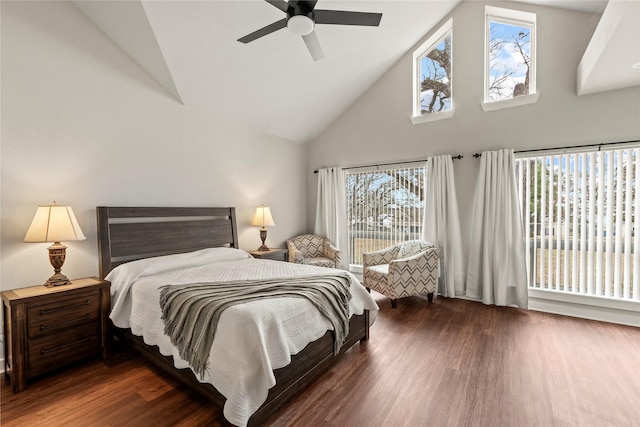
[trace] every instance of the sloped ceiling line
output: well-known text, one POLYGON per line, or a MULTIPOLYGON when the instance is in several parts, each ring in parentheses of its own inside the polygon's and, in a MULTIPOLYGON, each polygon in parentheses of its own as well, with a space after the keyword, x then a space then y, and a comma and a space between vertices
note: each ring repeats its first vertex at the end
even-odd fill
POLYGON ((73 1, 74 5, 79 9, 114 42, 123 50, 144 70, 172 95, 178 102, 182 103, 182 99, 159 46, 143 5, 140 1, 73 1))
MULTIPOLYGON (((281 12, 262 0, 248 1, 218 1, 194 2, 106 1, 74 1, 75 5, 83 12, 178 101, 259 130, 297 142, 310 142, 342 113, 439 22, 451 13, 462 0, 414 1, 348 1, 320 0, 322 9, 348 10, 383 14, 379 28, 324 25, 315 28, 326 57, 317 63, 312 60, 300 38, 283 30, 249 44, 238 43, 236 39, 281 17, 281 12)), ((640 70, 631 70, 630 65, 640 61, 631 57, 637 52, 640 57, 640 37, 634 36, 640 27, 640 1, 603 0, 514 0, 524 3, 568 8, 598 14, 604 10, 602 20, 583 58, 578 77, 581 94, 640 84, 640 70)))

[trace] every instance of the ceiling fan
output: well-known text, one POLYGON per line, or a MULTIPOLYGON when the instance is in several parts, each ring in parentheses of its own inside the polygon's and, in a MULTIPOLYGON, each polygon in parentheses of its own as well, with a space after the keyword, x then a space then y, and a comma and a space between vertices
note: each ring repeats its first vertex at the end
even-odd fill
POLYGON ((354 25, 359 26, 378 26, 382 17, 381 13, 375 13, 329 10, 315 10, 317 0, 306 1, 300 0, 264 0, 285 13, 286 17, 238 39, 239 42, 248 43, 269 34, 286 27, 294 34, 301 35, 314 61, 324 58, 324 54, 314 29, 316 24, 354 25))

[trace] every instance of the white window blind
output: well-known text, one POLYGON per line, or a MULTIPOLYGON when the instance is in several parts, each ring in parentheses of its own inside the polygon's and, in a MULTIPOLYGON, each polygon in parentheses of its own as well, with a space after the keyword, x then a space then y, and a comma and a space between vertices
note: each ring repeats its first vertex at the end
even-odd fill
POLYGON ((362 265, 362 253, 379 250, 404 241, 421 238, 424 201, 424 185, 425 167, 408 167, 370 171, 347 171, 346 175, 349 246, 351 256, 350 264, 362 265))
POLYGON ((530 286, 534 288, 626 300, 640 300, 640 267, 635 250, 640 243, 640 233, 637 228, 638 223, 640 174, 639 148, 635 147, 593 152, 585 152, 516 158, 516 173, 524 222, 530 286))

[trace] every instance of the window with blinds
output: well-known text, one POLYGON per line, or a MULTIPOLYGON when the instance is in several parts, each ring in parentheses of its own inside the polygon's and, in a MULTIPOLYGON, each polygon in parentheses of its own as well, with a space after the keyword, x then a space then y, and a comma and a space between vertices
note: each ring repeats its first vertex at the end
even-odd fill
POLYGON ((350 264, 362 265, 362 253, 383 249, 394 244, 413 239, 420 239, 422 230, 425 166, 369 171, 346 171, 348 232, 349 240, 350 264))
POLYGON ((528 266, 531 288, 626 300, 640 300, 640 267, 635 250, 640 243, 640 233, 637 228, 640 205, 638 190, 640 183, 640 164, 638 147, 531 157, 516 158, 516 176, 524 221, 528 266))

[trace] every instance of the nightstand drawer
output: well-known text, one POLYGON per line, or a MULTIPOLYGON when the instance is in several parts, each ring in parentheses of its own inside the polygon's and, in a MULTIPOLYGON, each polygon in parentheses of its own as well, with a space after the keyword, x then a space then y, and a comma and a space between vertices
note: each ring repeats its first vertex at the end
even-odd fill
POLYGON ((99 292, 89 292, 81 295, 74 295, 74 297, 41 305, 28 305, 27 313, 28 333, 29 339, 36 338, 72 328, 90 322, 94 322, 99 318, 100 312, 99 292))
POLYGON ((29 340, 28 345, 28 367, 29 377, 37 375, 77 361, 90 356, 97 355, 100 351, 101 343, 99 325, 97 321, 89 324, 33 340, 29 340))

